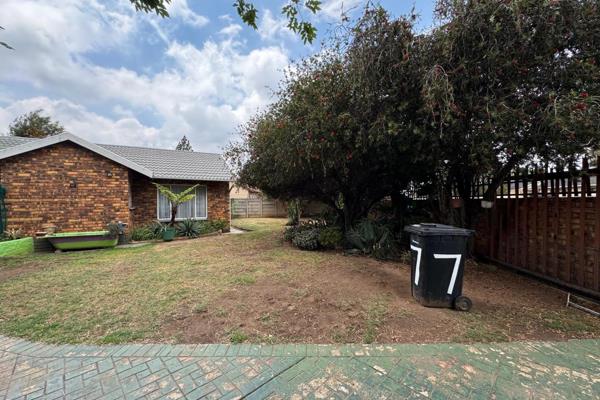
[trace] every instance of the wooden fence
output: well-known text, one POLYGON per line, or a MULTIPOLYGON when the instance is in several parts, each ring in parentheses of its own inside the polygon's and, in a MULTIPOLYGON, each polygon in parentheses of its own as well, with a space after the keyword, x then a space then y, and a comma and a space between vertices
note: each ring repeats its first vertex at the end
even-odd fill
POLYGON ((255 199, 231 199, 231 214, 232 218, 281 217, 287 217, 287 206, 282 201, 271 199, 257 198, 255 199))
MULTIPOLYGON (((551 169, 547 167, 524 171, 508 178, 498 190, 497 197, 492 208, 483 210, 478 222, 475 249, 476 254, 486 259, 523 271, 595 297, 600 297, 600 187, 598 183, 598 167, 590 168, 586 159, 577 168, 573 165, 565 169, 559 168, 551 169)), ((486 180, 476 184, 473 189, 476 199, 486 189, 486 180)))
MULTIPOLYGON (((254 199, 231 199, 231 214, 232 218, 246 218, 269 217, 287 217, 287 203, 279 200, 260 198, 254 199)), ((322 203, 311 201, 302 203, 302 217, 315 217, 320 215, 328 208, 322 203)))

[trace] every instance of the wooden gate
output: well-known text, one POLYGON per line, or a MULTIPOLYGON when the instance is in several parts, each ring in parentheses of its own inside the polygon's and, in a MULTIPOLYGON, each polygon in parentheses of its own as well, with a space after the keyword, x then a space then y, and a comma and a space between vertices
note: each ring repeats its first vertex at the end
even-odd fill
MULTIPOLYGON (((597 185, 598 167, 590 169, 585 159, 579 169, 571 167, 568 171, 554 170, 534 171, 510 177, 501 187, 493 207, 484 211, 479 220, 475 245, 475 253, 484 258, 537 276, 595 297, 600 297, 600 185, 597 185)), ((474 192, 479 193, 483 191, 475 188, 474 192)))

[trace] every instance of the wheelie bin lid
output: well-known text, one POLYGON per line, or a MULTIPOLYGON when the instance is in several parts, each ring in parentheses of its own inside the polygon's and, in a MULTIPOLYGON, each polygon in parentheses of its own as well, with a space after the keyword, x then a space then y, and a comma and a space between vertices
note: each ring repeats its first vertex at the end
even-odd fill
POLYGON ((423 236, 472 236, 474 233, 474 231, 469 229, 460 228, 448 225, 432 223, 421 223, 409 225, 404 228, 405 231, 423 236))

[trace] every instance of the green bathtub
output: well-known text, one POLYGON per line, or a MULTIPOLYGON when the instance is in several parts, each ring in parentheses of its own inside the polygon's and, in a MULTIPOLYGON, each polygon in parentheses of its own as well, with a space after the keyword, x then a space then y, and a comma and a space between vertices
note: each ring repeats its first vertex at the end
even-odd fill
POLYGON ((45 236, 51 244, 57 249, 62 250, 77 250, 101 248, 114 247, 118 241, 118 237, 110 237, 108 231, 95 231, 91 232, 78 232, 58 233, 45 236))

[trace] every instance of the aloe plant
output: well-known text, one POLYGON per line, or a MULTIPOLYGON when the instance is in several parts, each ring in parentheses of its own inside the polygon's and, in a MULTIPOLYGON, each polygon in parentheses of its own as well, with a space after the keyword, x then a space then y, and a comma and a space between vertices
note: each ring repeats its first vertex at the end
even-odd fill
POLYGON ((171 205, 171 219, 168 225, 174 228, 178 205, 194 199, 195 195, 195 189, 200 185, 195 185, 191 187, 180 193, 175 193, 167 187, 154 182, 152 182, 157 188, 160 192, 163 195, 170 201, 171 205))

